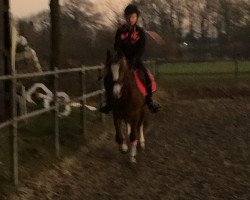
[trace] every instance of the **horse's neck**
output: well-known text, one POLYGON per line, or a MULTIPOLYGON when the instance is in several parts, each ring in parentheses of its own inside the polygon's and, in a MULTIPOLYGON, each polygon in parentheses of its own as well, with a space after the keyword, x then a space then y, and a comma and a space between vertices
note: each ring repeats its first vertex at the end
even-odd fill
POLYGON ((138 90, 139 93, 139 91, 137 87, 136 88, 136 83, 134 75, 134 72, 131 70, 130 70, 127 75, 125 87, 126 88, 126 92, 124 93, 130 94, 135 91, 136 93, 137 91, 135 90, 138 90))

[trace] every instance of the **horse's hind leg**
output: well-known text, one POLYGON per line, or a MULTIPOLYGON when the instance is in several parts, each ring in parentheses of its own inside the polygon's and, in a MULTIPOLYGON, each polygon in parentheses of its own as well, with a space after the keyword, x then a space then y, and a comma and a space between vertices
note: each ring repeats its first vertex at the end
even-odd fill
POLYGON ((122 133, 121 129, 122 125, 122 120, 118 119, 114 119, 114 123, 116 131, 116 142, 118 143, 120 152, 123 153, 127 153, 128 149, 128 147, 126 141, 123 136, 122 133))
POLYGON ((143 151, 145 148, 145 144, 144 131, 144 127, 143 122, 140 126, 140 131, 139 129, 140 135, 140 140, 139 138, 140 144, 140 146, 143 151))

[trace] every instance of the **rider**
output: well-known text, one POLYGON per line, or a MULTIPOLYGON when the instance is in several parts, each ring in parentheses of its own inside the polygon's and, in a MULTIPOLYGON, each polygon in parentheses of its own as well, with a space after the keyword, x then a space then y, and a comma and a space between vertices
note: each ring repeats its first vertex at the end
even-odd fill
MULTIPOLYGON (((117 53, 116 58, 120 59, 124 54, 130 66, 130 67, 138 69, 143 73, 144 84, 147 91, 146 102, 151 112, 154 113, 158 112, 160 107, 158 104, 154 104, 152 98, 152 83, 147 70, 142 61, 141 58, 143 54, 145 47, 146 38, 145 33, 143 29, 137 25, 137 23, 140 13, 139 9, 134 5, 131 4, 126 7, 124 14, 127 22, 119 28, 116 33, 115 40, 114 48, 117 53)), ((107 113, 112 110, 111 100, 112 98, 112 88, 107 87, 108 84, 105 84, 106 91, 107 95, 106 105, 100 108, 100 112, 107 113)))

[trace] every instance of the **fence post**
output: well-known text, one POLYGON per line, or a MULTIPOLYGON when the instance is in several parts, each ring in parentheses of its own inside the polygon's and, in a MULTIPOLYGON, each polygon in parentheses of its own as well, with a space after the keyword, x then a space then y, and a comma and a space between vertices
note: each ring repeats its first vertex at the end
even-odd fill
POLYGON ((12 34, 11 29, 11 21, 9 11, 10 6, 9 4, 9 0, 1 1, 0 6, 1 6, 0 13, 1 11, 0 27, 1 31, 0 36, 0 52, 1 56, 0 67, 0 74, 9 75, 11 74, 12 80, 1 84, 1 89, 4 91, 0 91, 3 95, 0 103, 2 107, 0 109, 4 110, 2 118, 7 119, 11 119, 12 121, 10 129, 9 139, 10 147, 10 172, 13 183, 16 187, 18 184, 18 134, 17 130, 18 126, 17 117, 17 110, 16 87, 16 81, 17 83, 16 76, 15 64, 12 59, 12 52, 13 46, 11 34, 12 34))
POLYGON ((82 132, 83 142, 86 146, 87 142, 86 133, 86 106, 85 108, 86 102, 86 75, 85 66, 82 65, 81 78, 81 88, 82 98, 81 105, 82 103, 81 110, 81 114, 82 128, 82 132))
MULTIPOLYGON (((98 76, 101 82, 100 89, 103 90, 104 88, 104 83, 103 79, 104 73, 104 68, 100 69, 98 71, 98 76)), ((105 100, 105 94, 104 92, 100 94, 100 99, 102 104, 105 100)), ((100 113, 100 118, 102 123, 103 122, 104 124, 105 120, 105 115, 102 113, 100 113)))
POLYGON ((57 67, 54 68, 55 73, 54 78, 54 102, 55 108, 54 115, 54 119, 55 125, 54 123, 55 139, 55 152, 57 157, 59 157, 60 153, 60 143, 59 126, 59 108, 57 92, 58 92, 58 80, 57 67))
POLYGON ((14 65, 13 64, 11 73, 12 75, 12 93, 11 97, 12 111, 12 124, 11 128, 12 136, 12 158, 12 177, 14 184, 14 185, 18 185, 18 134, 17 129, 18 129, 17 114, 17 104, 16 89, 16 85, 17 81, 15 77, 16 75, 16 73, 14 65))

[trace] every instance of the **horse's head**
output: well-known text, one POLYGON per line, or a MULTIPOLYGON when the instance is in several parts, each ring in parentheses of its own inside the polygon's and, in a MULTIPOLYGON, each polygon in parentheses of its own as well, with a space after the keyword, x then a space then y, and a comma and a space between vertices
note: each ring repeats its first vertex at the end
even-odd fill
POLYGON ((111 72, 114 85, 113 90, 113 96, 118 99, 122 96, 123 87, 127 80, 129 69, 127 61, 124 55, 121 58, 113 57, 109 50, 107 53, 106 66, 109 72, 111 72))

